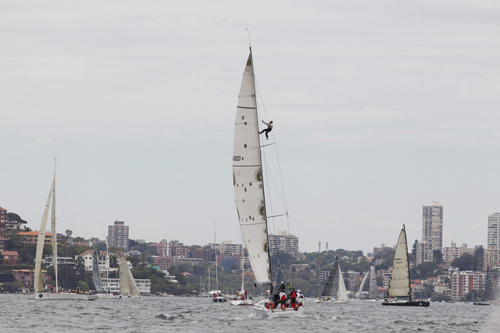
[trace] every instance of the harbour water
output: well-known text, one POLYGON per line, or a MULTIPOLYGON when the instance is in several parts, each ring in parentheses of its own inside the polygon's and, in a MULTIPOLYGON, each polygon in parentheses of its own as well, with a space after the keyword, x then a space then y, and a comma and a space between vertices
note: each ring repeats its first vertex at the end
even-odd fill
POLYGON ((316 304, 309 299, 303 316, 294 318, 260 319, 254 318, 250 307, 235 307, 227 303, 213 304, 206 298, 168 297, 144 297, 136 299, 124 299, 85 301, 35 301, 32 295, 0 295, 0 329, 1 333, 14 332, 139 332, 279 332, 285 331, 298 332, 479 332, 491 333, 500 332, 500 306, 477 306, 461 303, 432 303, 429 308, 384 307, 379 303, 353 301, 347 304, 316 304))

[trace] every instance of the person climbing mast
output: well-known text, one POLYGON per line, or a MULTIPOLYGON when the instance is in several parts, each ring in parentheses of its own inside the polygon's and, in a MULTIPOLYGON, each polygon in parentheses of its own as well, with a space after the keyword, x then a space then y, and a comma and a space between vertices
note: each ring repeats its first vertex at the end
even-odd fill
POLYGON ((270 139, 268 137, 268 133, 272 131, 273 127, 273 123, 272 119, 269 123, 267 123, 262 120, 262 122, 268 126, 267 128, 262 130, 262 131, 259 132, 259 134, 265 133, 266 137, 266 140, 270 139))

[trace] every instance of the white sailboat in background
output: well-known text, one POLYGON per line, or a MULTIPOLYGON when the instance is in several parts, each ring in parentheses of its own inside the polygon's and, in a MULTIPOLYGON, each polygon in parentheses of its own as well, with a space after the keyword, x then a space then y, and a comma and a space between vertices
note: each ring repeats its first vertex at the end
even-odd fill
MULTIPOLYGON (((233 155, 233 183, 236 207, 243 241, 248 252, 250 263, 255 276, 256 284, 268 287, 273 295, 273 286, 271 272, 271 265, 269 249, 267 216, 264 192, 264 184, 259 131, 259 120, 257 110, 256 93, 252 52, 250 47, 250 53, 245 68, 239 94, 235 124, 233 155)), ((254 314, 259 317, 292 316, 303 312, 304 306, 289 307, 285 309, 274 309, 274 303, 269 299, 258 302, 253 306, 254 314)))
POLYGON ((334 263, 327 282, 323 291, 322 295, 319 299, 314 302, 318 303, 325 302, 344 303, 348 303, 349 301, 339 261, 338 254, 335 259, 334 263))
POLYGON ((122 253, 120 258, 119 271, 120 293, 120 297, 141 297, 140 292, 137 286, 134 278, 129 267, 124 254, 122 253))
POLYGON ((372 300, 376 300, 379 299, 378 291, 377 286, 376 275, 375 268, 373 265, 370 269, 370 276, 369 293, 368 298, 372 300))
POLYGON ((358 299, 362 299, 364 286, 368 278, 370 273, 368 271, 364 276, 360 285, 358 293, 356 293, 356 298, 358 299))
POLYGON ((94 295, 83 294, 79 293, 59 292, 58 275, 57 244, 56 217, 56 199, 55 193, 56 183, 56 176, 54 170, 54 177, 47 200, 38 235, 36 252, 34 285, 35 299, 44 300, 94 300, 98 297, 94 295), (45 242, 46 228, 49 213, 49 209, 51 212, 51 231, 52 237, 51 241, 53 254, 53 258, 55 277, 55 289, 50 291, 45 288, 45 283, 41 268, 43 251, 45 242))
POLYGON ((244 263, 245 259, 243 258, 241 259, 242 263, 241 267, 242 273, 242 283, 241 290, 235 296, 235 298, 230 301, 231 305, 240 306, 249 306, 253 305, 253 300, 248 298, 248 294, 245 288, 245 284, 244 275, 245 272, 244 267, 244 263))

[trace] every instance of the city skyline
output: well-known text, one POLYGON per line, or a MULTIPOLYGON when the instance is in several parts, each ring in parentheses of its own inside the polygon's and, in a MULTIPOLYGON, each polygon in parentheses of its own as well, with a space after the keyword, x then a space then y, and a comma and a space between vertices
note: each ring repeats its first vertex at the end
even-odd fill
MULTIPOLYGON (((105 237, 108 224, 115 220, 125 221, 137 239, 175 238, 191 244, 206 243, 213 236, 213 222, 217 223, 217 238, 241 241, 234 199, 231 168, 237 97, 248 52, 250 30, 261 120, 275 122, 266 152, 267 170, 277 171, 278 161, 283 173, 273 179, 284 183, 289 219, 274 219, 268 231, 286 230, 299 237, 301 251, 317 251, 318 241, 329 242, 329 247, 368 251, 382 243, 393 245, 404 223, 410 243, 421 237, 421 205, 437 200, 446 207, 443 243, 486 244, 487 215, 500 210, 498 151, 500 144, 497 57, 500 53, 498 3, 439 2, 423 1, 403 4, 394 1, 370 2, 298 2, 288 5, 260 2, 243 4, 230 1, 176 3, 150 2, 142 7, 130 2, 78 3, 27 0, 0 6, 2 50, 0 148, 2 159, 0 178, 0 205, 28 221, 31 228, 38 229, 53 171, 53 157, 58 157, 58 231, 70 230, 83 237, 105 237)), ((277 197, 270 202, 276 216, 285 213, 277 197)))

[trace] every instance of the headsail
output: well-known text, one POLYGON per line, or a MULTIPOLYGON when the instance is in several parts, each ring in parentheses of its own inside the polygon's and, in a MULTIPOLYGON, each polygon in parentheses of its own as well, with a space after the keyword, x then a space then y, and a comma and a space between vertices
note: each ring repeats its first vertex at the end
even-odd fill
POLYGON ((373 265, 370 269, 370 277, 369 292, 369 296, 367 296, 371 299, 374 299, 378 297, 377 283, 376 279, 375 268, 373 265))
POLYGON ((388 296, 393 297, 410 297, 411 301, 411 292, 409 270, 408 254, 406 234, 404 225, 399 236, 394 259, 392 272, 391 273, 391 279, 389 283, 388 296))
POLYGON ((248 252, 250 262, 255 276, 256 282, 262 285, 268 285, 272 282, 270 263, 270 256, 268 250, 268 234, 265 202, 264 195, 263 176, 259 135, 259 122, 257 110, 253 62, 251 50, 243 74, 238 100, 235 124, 233 155, 233 182, 236 207, 244 244, 248 252))
MULTIPOLYGON (((51 199, 54 186, 55 178, 50 189, 40 227, 38 234, 35 263, 34 292, 41 292, 44 288, 44 282, 43 275, 41 271, 41 263, 44 246, 45 241, 46 227, 48 218, 51 199)), ((54 237, 54 235, 51 236, 54 237)))
POLYGON ((92 269, 94 285, 95 285, 95 289, 97 292, 101 292, 102 291, 102 287, 99 269, 98 256, 98 251, 96 250, 94 250, 93 259, 93 265, 92 269))
POLYGON ((120 291, 121 294, 128 294, 134 296, 140 296, 140 293, 133 276, 131 272, 125 257, 122 253, 120 259, 120 263, 119 267, 120 267, 119 273, 120 291))
POLYGON ((345 284, 342 273, 340 265, 340 263, 338 263, 338 291, 336 296, 336 300, 342 302, 348 302, 349 300, 346 289, 345 284))
POLYGON ((365 283, 369 276, 369 272, 367 272, 364 276, 360 285, 359 292, 357 293, 357 297, 358 299, 361 298, 365 283))

